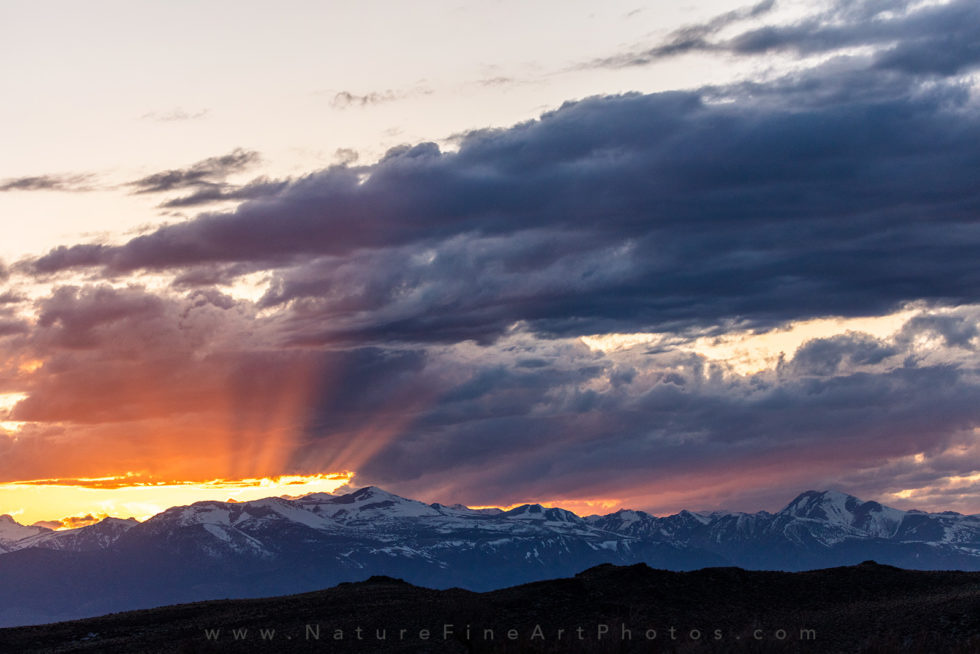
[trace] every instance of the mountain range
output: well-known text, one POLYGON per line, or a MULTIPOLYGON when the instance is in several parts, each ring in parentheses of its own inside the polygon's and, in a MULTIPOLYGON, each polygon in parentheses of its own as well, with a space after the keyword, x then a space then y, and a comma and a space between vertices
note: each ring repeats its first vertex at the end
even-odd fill
POLYGON ((657 569, 684 570, 724 566, 791 571, 851 565, 868 560, 914 570, 980 570, 980 515, 903 511, 834 491, 805 491, 777 513, 689 512, 662 517, 632 510, 582 517, 564 509, 528 504, 506 511, 415 501, 370 486, 344 494, 318 493, 290 499, 276 497, 247 502, 201 502, 169 509, 142 522, 109 518, 90 526, 60 531, 18 524, 8 515, 0 520, 0 626, 35 624, 93 616, 111 612, 210 599, 259 597, 310 591, 378 575, 396 577, 420 586, 485 591, 545 579, 570 576, 598 564, 630 565, 643 562, 657 569))

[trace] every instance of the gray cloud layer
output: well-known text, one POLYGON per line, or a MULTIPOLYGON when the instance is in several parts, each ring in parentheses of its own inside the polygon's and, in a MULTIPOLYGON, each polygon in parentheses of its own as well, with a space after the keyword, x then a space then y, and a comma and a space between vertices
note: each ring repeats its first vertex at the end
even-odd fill
POLYGON ((142 269, 185 271, 195 267, 231 264, 278 271, 264 306, 289 306, 324 327, 306 335, 315 340, 493 340, 516 322, 525 321, 541 332, 560 334, 714 327, 735 321, 758 328, 820 315, 876 315, 914 299, 950 304, 978 300, 978 273, 973 261, 980 234, 976 219, 980 205, 976 182, 980 117, 967 91, 952 83, 920 87, 902 76, 873 77, 822 69, 769 86, 594 98, 568 104, 538 120, 506 129, 469 133, 456 153, 441 153, 433 143, 396 149, 372 167, 337 166, 295 181, 274 196, 242 205, 232 213, 206 214, 190 222, 167 226, 119 246, 81 245, 59 248, 32 262, 33 270, 44 275, 79 266, 100 266, 110 275, 142 269))
POLYGON ((88 174, 76 174, 74 175, 50 175, 32 176, 9 179, 0 182, 0 192, 21 191, 49 191, 80 192, 94 190, 91 184, 94 175, 88 174))
POLYGON ((197 188, 221 186, 228 175, 242 171, 256 164, 261 158, 257 152, 239 148, 226 155, 210 158, 200 161, 185 169, 173 169, 155 173, 132 182, 128 185, 133 187, 135 193, 158 193, 197 188))
POLYGON ((839 51, 846 48, 873 47, 872 61, 875 68, 897 70, 913 74, 952 75, 975 68, 980 62, 980 7, 972 0, 960 0, 917 8, 908 0, 840 0, 825 12, 788 25, 771 25, 749 29, 729 38, 714 38, 721 29, 767 12, 774 4, 767 1, 743 10, 726 13, 706 23, 678 30, 653 47, 622 53, 590 62, 587 66, 616 68, 645 65, 690 52, 709 52, 751 56, 775 52, 787 52, 802 56, 839 51))

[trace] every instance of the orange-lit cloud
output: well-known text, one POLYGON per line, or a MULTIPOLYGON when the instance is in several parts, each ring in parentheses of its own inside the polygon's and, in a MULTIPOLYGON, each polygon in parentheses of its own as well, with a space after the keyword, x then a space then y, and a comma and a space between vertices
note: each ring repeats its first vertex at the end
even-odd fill
POLYGON ((95 515, 90 513, 83 516, 70 516, 62 519, 56 529, 73 529, 88 526, 96 523, 108 517, 108 514, 102 513, 95 515))

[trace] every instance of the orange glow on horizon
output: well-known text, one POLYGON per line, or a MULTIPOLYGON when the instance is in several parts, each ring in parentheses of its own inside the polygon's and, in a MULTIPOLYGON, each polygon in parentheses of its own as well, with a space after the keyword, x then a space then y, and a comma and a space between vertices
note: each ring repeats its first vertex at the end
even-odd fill
POLYGON ((129 473, 115 477, 25 480, 0 483, 0 514, 8 513, 22 524, 40 523, 57 529, 84 526, 108 516, 144 520, 171 507, 205 500, 228 501, 247 501, 273 496, 300 496, 315 492, 332 492, 348 483, 354 475, 351 471, 306 475, 286 475, 257 478, 200 480, 160 480, 148 475, 129 473))
POLYGON ((539 504, 546 508, 561 508, 572 512, 581 517, 601 513, 609 513, 624 508, 633 508, 624 506, 622 499, 566 499, 520 502, 508 505, 480 505, 467 507, 475 510, 494 508, 506 511, 528 504, 539 504))

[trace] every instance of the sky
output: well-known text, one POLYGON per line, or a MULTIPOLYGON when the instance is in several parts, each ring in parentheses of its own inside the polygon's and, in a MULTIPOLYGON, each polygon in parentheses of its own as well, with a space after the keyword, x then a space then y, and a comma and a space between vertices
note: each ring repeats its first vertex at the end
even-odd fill
POLYGON ((587 514, 617 510, 778 510, 804 489, 835 489, 900 508, 980 513, 980 271, 975 262, 980 239, 980 6, 973 0, 590 2, 259 2, 65 2, 0 4, 0 152, 0 510, 25 523, 77 524, 106 515, 140 518, 197 499, 241 499, 370 485, 426 501, 486 506, 541 502, 587 514))

